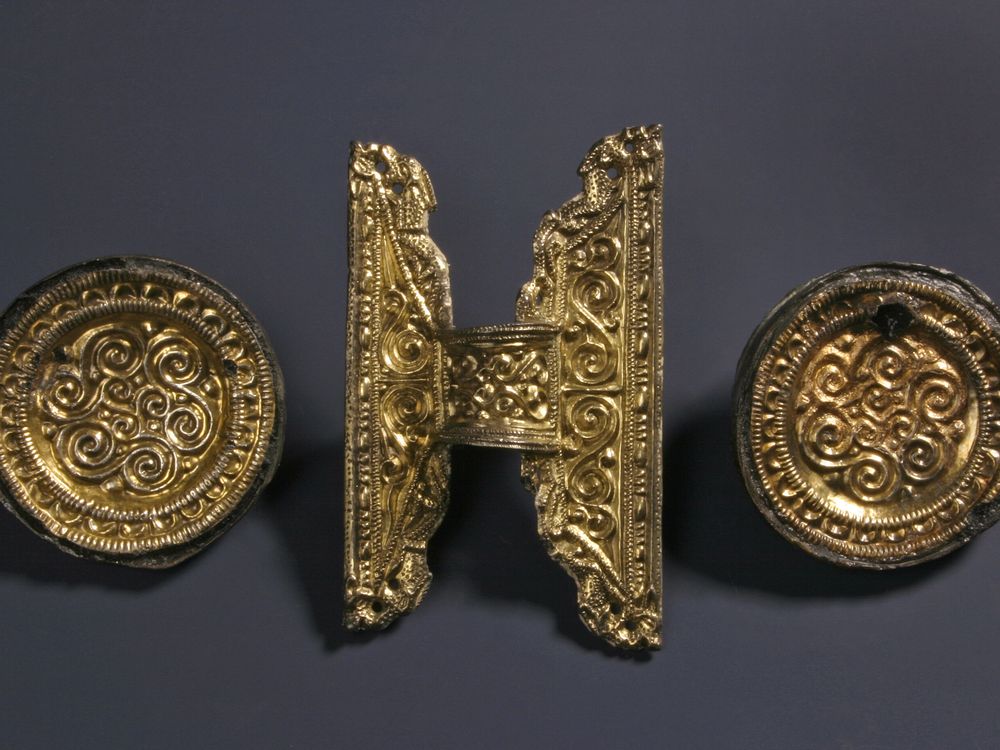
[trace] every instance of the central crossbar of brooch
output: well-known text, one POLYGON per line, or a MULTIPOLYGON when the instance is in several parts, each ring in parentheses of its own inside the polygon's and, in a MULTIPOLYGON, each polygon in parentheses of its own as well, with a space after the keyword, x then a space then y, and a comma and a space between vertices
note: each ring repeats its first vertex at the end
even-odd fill
POLYGON ((438 437, 445 442, 529 450, 555 450, 557 446, 557 391, 559 367, 558 328, 547 323, 516 323, 512 324, 438 332, 443 350, 443 425, 438 437))

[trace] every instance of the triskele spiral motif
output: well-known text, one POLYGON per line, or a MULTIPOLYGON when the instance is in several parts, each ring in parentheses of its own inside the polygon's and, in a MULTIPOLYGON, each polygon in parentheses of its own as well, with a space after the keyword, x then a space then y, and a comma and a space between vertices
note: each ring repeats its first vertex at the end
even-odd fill
POLYGON ((803 370, 794 423, 805 468, 836 492, 863 503, 891 502, 918 496, 923 486, 945 478, 954 470, 959 448, 968 431, 969 405, 966 374, 931 343, 914 339, 887 340, 873 331, 865 334, 844 333, 819 349, 803 370))
POLYGON ((141 497, 157 493, 197 466, 219 430, 217 414, 221 414, 222 378, 209 364, 205 355, 180 329, 149 323, 117 321, 114 325, 91 328, 76 340, 62 343, 55 348, 48 363, 41 368, 34 402, 40 414, 43 434, 50 440, 51 452, 60 466, 72 477, 101 485, 105 489, 141 497))

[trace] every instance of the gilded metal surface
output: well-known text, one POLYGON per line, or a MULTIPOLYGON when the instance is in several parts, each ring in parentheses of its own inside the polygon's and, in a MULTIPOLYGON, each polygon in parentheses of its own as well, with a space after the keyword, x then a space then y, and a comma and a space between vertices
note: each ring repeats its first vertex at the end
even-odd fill
POLYGON ((88 263, 65 270, 25 293, 5 314, 0 335, 0 475, 5 503, 33 528, 74 554, 145 567, 163 567, 192 554, 236 520, 273 472, 281 431, 281 381, 271 352, 257 324, 233 296, 191 270, 153 258, 119 258, 88 263))
POLYGON ((426 547, 446 508, 450 442, 523 450, 523 477, 536 495, 540 535, 549 550, 577 582, 580 613, 587 626, 614 645, 629 648, 658 647, 661 621, 661 458, 662 298, 661 231, 663 161, 659 127, 629 128, 594 145, 579 168, 585 191, 543 219, 534 242, 535 272, 518 297, 516 324, 461 330, 452 329, 447 264, 427 233, 427 215, 436 205, 429 177, 417 162, 384 145, 354 144, 350 167, 350 264, 348 336, 345 533, 346 623, 351 628, 381 628, 419 604, 430 583, 426 547))
POLYGON ((493 447, 550 450, 557 440, 557 403, 552 398, 551 387, 558 382, 558 366, 560 361, 558 330, 547 323, 504 326, 443 332, 445 367, 444 407, 445 411, 444 425, 439 436, 443 441, 493 447))
POLYGON ((744 473, 752 493, 768 519, 788 537, 818 555, 848 565, 886 568, 915 563, 948 552, 997 518, 995 498, 1000 488, 1000 318, 987 297, 966 282, 948 273, 917 266, 890 265, 848 269, 812 283, 779 306, 748 346, 737 426, 744 473))

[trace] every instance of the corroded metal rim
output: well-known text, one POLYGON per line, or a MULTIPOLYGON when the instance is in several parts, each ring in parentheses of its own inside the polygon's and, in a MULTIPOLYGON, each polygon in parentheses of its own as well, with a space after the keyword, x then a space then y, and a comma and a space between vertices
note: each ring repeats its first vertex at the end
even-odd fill
POLYGON ((246 307, 220 284, 189 268, 157 258, 130 256, 92 260, 61 270, 22 293, 0 318, 0 501, 32 529, 70 554, 137 567, 168 567, 192 555, 226 531, 247 510, 276 470, 284 436, 284 391, 281 373, 264 331, 246 307))
POLYGON ((741 357, 734 392, 734 432, 740 467, 750 496, 770 524, 790 541, 814 555, 845 566, 882 569, 912 565, 950 552, 1000 519, 1000 380, 1000 311, 980 289, 949 272, 916 264, 890 263, 847 268, 810 281, 787 295, 754 331, 741 357))

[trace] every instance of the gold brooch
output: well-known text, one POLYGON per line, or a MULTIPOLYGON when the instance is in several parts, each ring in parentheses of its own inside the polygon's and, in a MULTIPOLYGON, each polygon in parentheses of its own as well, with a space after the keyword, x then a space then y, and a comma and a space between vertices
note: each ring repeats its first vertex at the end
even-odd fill
POLYGON ((985 294, 961 278, 940 270, 905 263, 850 268, 813 280, 788 296, 757 329, 743 354, 736 390, 736 441, 745 484, 762 513, 783 536, 815 555, 845 566, 888 568, 915 564, 951 551, 997 520, 1000 506, 995 500, 1000 489, 1000 313, 985 294))
POLYGON ((279 456, 283 430, 283 390, 278 366, 259 324, 231 293, 194 271, 163 260, 131 257, 96 260, 66 269, 28 290, 7 310, 0 323, 0 488, 4 503, 31 528, 72 554, 140 567, 167 567, 200 550, 240 517, 272 475, 279 456))
POLYGON ((449 445, 457 443, 522 450, 522 478, 536 496, 540 535, 550 553, 577 582, 580 615, 588 627, 617 647, 656 648, 661 640, 661 451, 662 303, 661 230, 663 163, 660 127, 632 127, 595 143, 579 167, 584 191, 544 218, 534 240, 534 277, 523 287, 516 306, 517 323, 461 330, 453 329, 447 262, 428 234, 428 214, 437 206, 429 176, 416 160, 382 144, 353 144, 350 162, 346 433, 345 576, 346 626, 357 629, 381 628, 416 607, 428 589, 427 543, 444 515, 448 495, 449 445))

